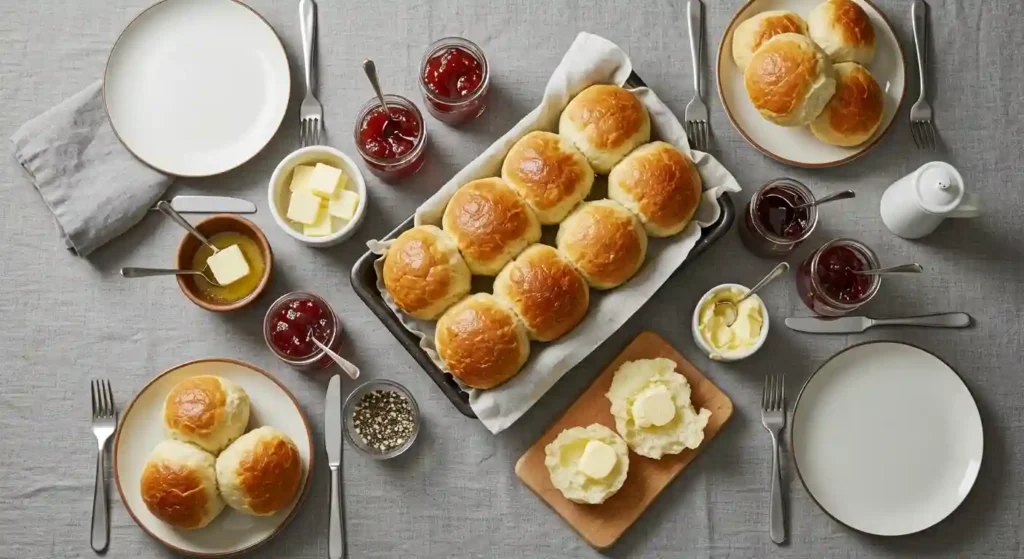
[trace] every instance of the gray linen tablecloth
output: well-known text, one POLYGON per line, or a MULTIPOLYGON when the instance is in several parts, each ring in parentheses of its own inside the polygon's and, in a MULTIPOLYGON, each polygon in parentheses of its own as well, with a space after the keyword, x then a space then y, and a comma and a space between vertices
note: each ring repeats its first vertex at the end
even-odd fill
MULTIPOLYGON (((745 187, 740 204, 766 179, 793 176, 821 193, 854 187, 859 198, 829 208, 813 245, 835 236, 853 236, 874 247, 886 263, 921 262, 927 275, 889 281, 869 310, 876 314, 915 314, 958 309, 973 314, 978 326, 966 331, 888 330, 853 336, 811 337, 782 328, 783 317, 806 313, 790 280, 771 285, 764 294, 775 325, 766 347, 756 357, 735 365, 712 364, 695 349, 687 324, 695 300, 711 286, 724 281, 754 282, 771 264, 749 256, 733 232, 668 284, 612 338, 560 382, 529 414, 499 437, 459 415, 352 291, 347 277, 366 240, 386 234, 441 184, 534 106, 548 76, 579 30, 601 34, 627 49, 638 72, 680 116, 692 94, 684 1, 591 3, 577 0, 488 2, 410 0, 380 3, 321 0, 321 98, 333 144, 352 154, 351 119, 371 94, 359 66, 366 56, 376 60, 385 89, 419 100, 414 74, 426 44, 445 35, 469 36, 485 50, 494 69, 490 108, 481 119, 457 131, 430 119, 429 161, 421 173, 402 184, 388 185, 368 177, 371 200, 368 218, 352 242, 320 252, 300 246, 273 225, 264 192, 275 164, 297 144, 297 94, 279 135, 257 159, 222 177, 179 181, 177 191, 236 195, 255 200, 278 263, 270 293, 254 308, 228 316, 210 314, 186 302, 171 279, 125 281, 115 273, 120 265, 169 265, 182 231, 154 215, 85 260, 67 253, 40 198, 12 156, 0 168, 2 367, 0 383, 0 558, 93 557, 88 543, 95 450, 89 427, 88 378, 109 377, 122 407, 154 374, 185 360, 213 356, 236 357, 273 371, 300 399, 320 441, 325 383, 281 366, 264 346, 259 329, 266 302, 297 287, 318 291, 342 312, 349 340, 344 352, 371 378, 391 377, 407 385, 419 400, 426 426, 409 455, 382 465, 347 450, 344 469, 350 558, 443 557, 599 557, 516 479, 511 468, 518 457, 629 340, 644 328, 660 332, 734 399, 737 412, 721 434, 607 555, 614 557, 943 557, 1004 558, 1024 556, 1024 382, 1021 375, 1024 268, 1021 154, 1024 106, 1024 13, 1019 2, 931 0, 935 118, 946 148, 938 157, 954 163, 985 201, 985 217, 948 224, 921 242, 903 241, 886 231, 876 211, 884 187, 933 157, 914 149, 905 119, 918 87, 913 76, 895 129, 868 157, 837 169, 811 171, 788 168, 757 153, 732 129, 709 79, 714 153, 745 187), (814 505, 784 456, 791 543, 777 548, 767 539, 769 440, 759 423, 758 405, 764 372, 785 372, 791 395, 827 356, 854 342, 897 338, 932 350, 960 371, 978 400, 985 426, 985 455, 978 482, 962 507, 940 526, 909 538, 881 539, 857 534, 830 519, 814 505)), ((0 1, 0 137, 97 79, 118 32, 151 0, 0 1)), ((310 497, 284 534, 250 556, 287 559, 326 558, 327 468, 317 469, 310 497)), ((134 524, 113 492, 110 558, 171 557, 134 524)), ((254 0, 250 3, 279 31, 289 52, 297 92, 301 81, 297 0, 254 0)), ((899 34, 914 76, 909 2, 880 1, 899 34)), ((709 60, 739 0, 707 3, 709 60)))

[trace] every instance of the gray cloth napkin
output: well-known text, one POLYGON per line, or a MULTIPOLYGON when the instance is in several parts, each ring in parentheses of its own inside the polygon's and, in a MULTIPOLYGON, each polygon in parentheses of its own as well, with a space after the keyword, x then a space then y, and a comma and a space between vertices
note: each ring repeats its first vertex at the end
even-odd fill
POLYGON ((96 82, 74 96, 24 124, 11 138, 16 159, 29 172, 32 181, 55 219, 69 249, 83 257, 136 224, 166 191, 174 179, 147 166, 132 155, 116 137, 105 112, 101 82, 96 82))

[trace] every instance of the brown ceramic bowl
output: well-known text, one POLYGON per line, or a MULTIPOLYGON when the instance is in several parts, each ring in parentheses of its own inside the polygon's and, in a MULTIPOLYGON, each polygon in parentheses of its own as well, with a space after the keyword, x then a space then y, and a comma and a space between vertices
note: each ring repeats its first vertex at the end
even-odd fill
MULTIPOLYGON (((197 230, 208 238, 219 233, 230 231, 240 233, 256 241, 260 248, 265 262, 265 269, 258 285, 249 296, 234 302, 226 303, 212 300, 204 296, 198 289, 192 276, 177 276, 177 281, 184 295, 199 307, 214 312, 228 312, 242 308, 250 304, 258 298, 266 288, 269 282, 273 266, 273 254, 269 243, 259 227, 248 220, 233 214, 218 214, 205 219, 194 225, 197 230)), ((201 245, 200 241, 187 232, 178 247, 176 261, 178 269, 191 269, 193 257, 201 245)))

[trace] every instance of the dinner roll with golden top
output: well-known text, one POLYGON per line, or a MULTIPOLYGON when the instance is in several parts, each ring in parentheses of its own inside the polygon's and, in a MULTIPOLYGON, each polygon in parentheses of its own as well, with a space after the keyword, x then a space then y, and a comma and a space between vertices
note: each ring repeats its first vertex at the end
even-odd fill
POLYGON ((855 146, 863 143, 871 138, 881 123, 884 105, 884 93, 869 71, 858 63, 846 62, 834 65, 837 75, 837 86, 835 94, 820 115, 810 125, 811 132, 823 142, 839 146, 855 146))
POLYGON ((493 290, 495 296, 513 309, 524 323, 531 339, 545 342, 555 340, 570 331, 582 320, 589 306, 589 289, 587 283, 566 259, 554 248, 541 244, 535 244, 528 248, 504 268, 495 279, 493 290))
POLYGON ((511 260, 529 245, 539 241, 541 234, 540 224, 537 217, 524 200, 507 184, 499 178, 494 177, 471 181, 457 190, 448 203, 442 218, 443 230, 454 239, 471 272, 479 275, 494 276, 511 260))
POLYGON ((560 116, 558 133, 573 143, 585 156, 596 173, 607 174, 611 168, 636 147, 650 140, 650 120, 647 110, 639 99, 627 90, 615 85, 593 85, 584 90, 571 100, 560 116))
POLYGON ((597 289, 609 289, 624 283, 638 271, 645 259, 648 241, 647 235, 637 217, 619 203, 611 200, 600 200, 584 203, 561 224, 556 237, 557 247, 581 274, 591 287, 597 289))
POLYGON ((159 443, 152 451, 144 467, 140 480, 140 491, 142 499, 149 511, 159 519, 177 528, 188 530, 204 527, 220 514, 225 505, 218 491, 215 467, 215 456, 191 444, 174 440, 166 440, 159 443))
POLYGON ((733 33, 732 50, 733 59, 741 71, 745 70, 755 53, 761 45, 776 35, 787 33, 795 33, 808 36, 808 26, 802 17, 790 11, 784 10, 772 10, 759 13, 739 24, 733 33))
POLYGON ((169 437, 194 444, 216 455, 244 432, 249 420, 250 409, 249 398, 243 388, 233 381, 213 375, 198 375, 183 380, 173 387, 164 402, 164 421, 169 437))
POLYGON ((290 437, 274 428, 265 426, 256 429, 244 435, 225 449, 216 461, 216 475, 221 494, 226 504, 243 513, 258 516, 272 515, 290 505, 299 491, 304 469, 297 447, 290 437))
POLYGON ((808 124, 818 116, 835 91, 834 70, 826 55, 815 43, 805 36, 793 33, 786 33, 771 38, 755 53, 744 73, 744 81, 749 98, 763 117, 781 126, 800 126, 808 124))
POLYGON ((454 240, 440 229, 432 225, 421 225, 405 231, 391 244, 386 254, 383 269, 383 278, 386 288, 398 307, 411 316, 424 320, 434 320, 453 304, 471 291, 471 273, 454 240))
POLYGON ((608 180, 608 196, 621 204, 638 216, 649 236, 664 237, 676 234, 683 230, 692 218, 701 200, 702 190, 701 178, 694 164, 688 156, 671 144, 659 141, 650 143, 636 149, 613 169, 608 180))
POLYGON ((828 0, 812 9, 808 19, 808 26, 810 37, 826 52, 833 62, 845 62, 850 61, 865 65, 870 64, 874 58, 876 50, 876 39, 874 29, 869 17, 862 7, 852 0, 828 0))
POLYGON ((547 225, 560 223, 589 193, 594 181, 594 172, 587 160, 573 145, 570 141, 551 132, 534 131, 521 138, 508 153, 502 165, 502 178, 523 197, 537 216, 541 224, 547 225))
POLYGON ((451 308, 439 319, 435 333, 435 346, 442 360, 454 376, 470 387, 480 389, 490 389, 502 384, 517 374, 530 354, 530 343, 526 330, 520 319, 506 306, 490 294, 479 293, 462 300, 451 308))

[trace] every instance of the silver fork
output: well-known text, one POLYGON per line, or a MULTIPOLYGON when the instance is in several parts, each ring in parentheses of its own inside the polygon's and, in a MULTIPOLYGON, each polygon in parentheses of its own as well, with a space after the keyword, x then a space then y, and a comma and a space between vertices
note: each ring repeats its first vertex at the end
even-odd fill
POLYGON ((771 540, 779 545, 786 540, 785 521, 781 493, 781 475, 779 467, 779 454, 778 445, 779 435, 786 421, 784 383, 783 377, 775 375, 768 375, 765 380, 762 402, 762 424, 771 435, 773 448, 770 523, 769 529, 771 540))
POLYGON ((110 384, 108 380, 93 380, 91 384, 92 418, 91 428, 98 442, 98 452, 96 468, 91 537, 90 541, 92 549, 99 553, 107 549, 109 542, 109 515, 105 474, 105 449, 107 441, 114 433, 117 421, 117 413, 110 384))
POLYGON ((299 8, 301 33, 303 48, 305 71, 306 92, 300 108, 300 147, 304 147, 321 144, 321 133, 323 126, 323 107, 314 94, 315 73, 314 64, 316 59, 315 52, 317 29, 317 6, 314 0, 301 0, 299 8))
POLYGON ((912 4, 912 16, 914 39, 919 71, 920 94, 918 99, 911 108, 910 115, 910 123, 913 139, 918 149, 936 151, 936 130, 934 125, 932 108, 926 99, 926 87, 927 81, 926 74, 928 30, 927 23, 927 4, 922 0, 915 0, 912 4))
POLYGON ((689 0, 687 5, 689 40, 694 79, 694 98, 686 105, 684 115, 687 136, 695 149, 707 152, 709 143, 708 117, 708 110, 701 98, 701 60, 704 25, 704 8, 701 0, 689 0))

